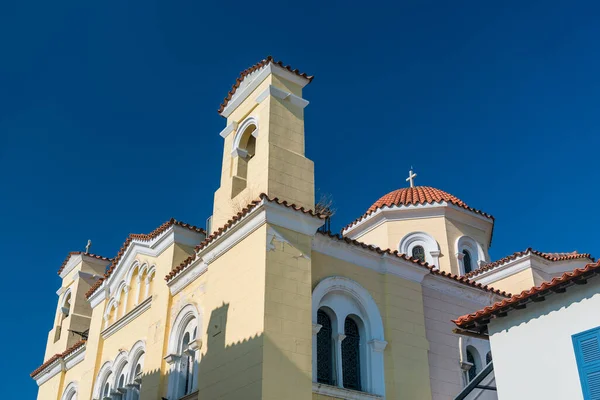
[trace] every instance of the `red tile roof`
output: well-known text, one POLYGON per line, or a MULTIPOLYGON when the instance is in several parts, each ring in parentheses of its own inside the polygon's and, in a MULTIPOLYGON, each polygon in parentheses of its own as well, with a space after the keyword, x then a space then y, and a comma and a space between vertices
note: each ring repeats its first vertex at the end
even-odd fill
POLYGON ((100 278, 86 293, 86 297, 89 298, 113 272, 115 267, 123 256, 128 247, 133 240, 142 241, 149 241, 154 239, 160 235, 172 226, 175 225, 200 233, 205 233, 204 229, 171 218, 170 220, 164 223, 150 233, 148 234, 130 234, 120 249, 116 257, 112 261, 103 278, 100 278))
POLYGON ((34 377, 41 372, 46 368, 56 361, 67 356, 85 344, 87 342, 84 340, 80 340, 72 346, 63 352, 56 354, 49 359, 31 373, 29 377, 34 377))
POLYGON ((446 202, 494 220, 493 216, 480 210, 471 207, 456 197, 444 191, 432 187, 422 186, 403 188, 391 192, 378 199, 364 214, 343 228, 344 230, 366 218, 379 209, 389 207, 398 206, 430 204, 446 202))
POLYGON ((165 276, 165 281, 169 281, 186 268, 197 258, 197 252, 203 249, 225 232, 246 215, 260 204, 263 200, 269 202, 284 206, 293 210, 307 214, 320 219, 325 219, 327 215, 323 215, 288 202, 277 198, 271 198, 263 192, 259 197, 259 199, 252 202, 230 219, 226 224, 215 231, 197 246, 196 246, 194 254, 185 260, 178 266, 174 268, 165 276))
POLYGON ((281 61, 274 60, 272 56, 268 56, 268 57, 255 64, 249 68, 241 72, 239 78, 237 78, 235 84, 234 84, 218 110, 219 113, 222 113, 225 108, 236 92, 244 78, 253 72, 271 63, 275 64, 295 74, 300 77, 307 79, 310 83, 314 77, 301 72, 297 69, 292 69, 292 67, 288 65, 284 65, 281 61))
POLYGON ((70 252, 66 258, 63 262, 58 271, 59 276, 72 256, 77 255, 83 255, 101 260, 106 261, 112 261, 111 259, 101 256, 93 254, 80 251, 73 251, 75 252, 70 252))
POLYGON ((507 292, 496 289, 488 285, 483 285, 464 277, 440 271, 434 266, 430 266, 427 262, 423 262, 417 259, 401 253, 396 250, 384 249, 342 236, 343 235, 328 233, 318 232, 333 239, 334 239, 375 252, 379 254, 388 254, 419 265, 430 270, 430 274, 441 276, 469 286, 477 288, 488 292, 507 297, 511 295, 507 292))
POLYGON ((534 287, 510 298, 496 303, 491 306, 486 307, 474 313, 462 316, 453 321, 459 328, 476 330, 482 333, 487 331, 487 326, 491 318, 498 318, 503 317, 513 310, 525 308, 528 302, 539 302, 544 301, 546 297, 555 294, 564 293, 568 288, 574 284, 581 284, 586 283, 588 279, 600 273, 600 262, 586 264, 585 267, 577 269, 571 272, 566 272, 560 277, 552 279, 552 281, 542 283, 540 286, 534 287))
POLYGON ((531 248, 527 248, 526 250, 514 253, 496 261, 484 265, 466 274, 467 277, 473 277, 501 265, 525 255, 532 254, 540 257, 546 260, 554 262, 557 261, 562 261, 580 259, 588 259, 593 262, 594 258, 588 253, 579 253, 575 251, 568 253, 546 253, 535 250, 531 248))

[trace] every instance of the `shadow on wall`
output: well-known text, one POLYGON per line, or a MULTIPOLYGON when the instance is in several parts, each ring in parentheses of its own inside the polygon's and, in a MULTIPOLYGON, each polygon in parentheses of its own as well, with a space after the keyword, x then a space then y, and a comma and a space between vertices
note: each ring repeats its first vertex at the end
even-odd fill
MULTIPOLYGON (((206 343, 202 343, 200 362, 191 368, 187 361, 166 365, 166 375, 162 378, 154 371, 143 377, 141 400, 177 400, 218 399, 222 400, 245 399, 249 400, 262 398, 266 387, 271 397, 287 398, 288 392, 285 384, 276 384, 285 381, 289 375, 299 376, 299 370, 289 357, 278 349, 262 334, 232 344, 226 345, 226 333, 229 304, 224 304, 212 311, 209 323, 206 330, 206 343), (263 384, 263 358, 269 362, 269 383, 263 384), (191 384, 185 372, 194 370, 192 377, 195 381, 191 384), (184 395, 192 386, 198 389, 184 395), (173 390, 174 385, 179 386, 179 390, 173 390), (160 382, 162 389, 158 396, 160 382)), ((302 375, 307 381, 307 391, 311 386, 311 376, 309 372, 302 375)))

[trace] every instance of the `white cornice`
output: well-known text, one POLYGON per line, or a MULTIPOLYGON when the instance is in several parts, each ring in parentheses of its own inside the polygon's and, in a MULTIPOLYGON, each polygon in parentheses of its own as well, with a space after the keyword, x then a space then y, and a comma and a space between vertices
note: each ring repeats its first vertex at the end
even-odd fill
POLYGON ((221 113, 222 117, 229 117, 238 106, 245 101, 266 78, 271 74, 278 76, 298 85, 302 87, 309 83, 309 80, 276 65, 271 62, 260 70, 255 74, 251 74, 244 78, 240 84, 240 88, 236 92, 221 113), (251 81, 242 87, 242 85, 247 79, 251 79, 251 81))
POLYGON ((229 124, 220 132, 220 136, 224 138, 225 138, 231 133, 237 129, 238 123, 234 121, 229 124))
POLYGON ((250 211, 197 253, 197 258, 187 267, 167 283, 172 295, 179 292, 208 269, 209 265, 260 227, 266 223, 277 226, 299 233, 310 236, 314 235, 318 228, 323 225, 324 221, 318 217, 263 199, 255 208, 250 211))
POLYGON ((256 103, 260 103, 265 100, 268 96, 272 96, 279 99, 283 101, 289 101, 290 103, 303 109, 310 103, 306 100, 289 92, 280 89, 270 84, 256 99, 256 103))
POLYGON ((356 400, 380 400, 384 398, 383 396, 376 395, 364 392, 356 391, 314 382, 313 381, 312 388, 313 393, 325 396, 339 398, 339 399, 356 400))
POLYGON ((84 254, 75 254, 70 256, 65 266, 59 275, 61 278, 65 278, 75 267, 84 261, 87 263, 94 264, 106 267, 110 262, 109 260, 105 260, 94 257, 84 254))
POLYGON ((101 332, 102 339, 106 339, 115 333, 128 324, 140 315, 151 307, 152 296, 150 296, 143 301, 137 306, 130 311, 125 315, 101 332))
POLYGON ((70 369, 84 360, 86 347, 87 346, 83 345, 77 349, 65 357, 64 356, 65 370, 69 370, 70 369))
POLYGON ((520 272, 531 268, 532 264, 532 259, 531 254, 525 254, 507 262, 506 263, 495 267, 470 278, 475 281, 484 285, 488 285, 492 283, 506 278, 520 272))
POLYGON ((325 255, 335 258, 382 273, 388 273, 412 281, 420 283, 429 272, 427 268, 406 260, 400 258, 392 254, 379 254, 373 251, 320 234, 315 236, 312 245, 312 250, 325 255))
POLYGON ((89 302, 91 307, 94 308, 107 298, 108 296, 107 290, 105 282, 103 282, 100 286, 100 287, 96 289, 92 295, 88 298, 88 302, 89 302))
POLYGON ((124 279, 127 272, 127 268, 123 268, 123 266, 127 267, 133 263, 138 255, 144 255, 155 258, 172 245, 172 244, 177 243, 192 247, 198 245, 205 236, 202 234, 176 225, 172 225, 157 237, 149 241, 133 239, 126 249, 123 255, 116 265, 113 266, 113 272, 102 285, 107 286, 109 295, 115 292, 120 282, 124 279))
POLYGON ((446 202, 438 203, 414 204, 409 205, 393 206, 380 208, 342 231, 343 235, 353 239, 361 236, 376 228, 385 222, 440 217, 449 217, 460 218, 461 222, 465 223, 478 229, 485 230, 487 225, 493 224, 493 219, 484 216, 446 202), (465 216, 470 218, 464 218, 465 216))
POLYGON ((53 362, 36 375, 33 378, 38 386, 40 386, 61 372, 66 371, 70 369, 74 366, 81 362, 85 357, 85 352, 86 348, 85 344, 80 347, 74 351, 63 358, 59 358, 53 362))

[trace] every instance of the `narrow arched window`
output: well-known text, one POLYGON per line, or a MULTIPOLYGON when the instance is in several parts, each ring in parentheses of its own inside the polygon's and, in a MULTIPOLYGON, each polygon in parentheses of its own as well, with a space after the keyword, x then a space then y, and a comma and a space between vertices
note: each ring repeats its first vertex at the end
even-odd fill
POLYGON ((110 383, 108 382, 106 382, 104 386, 103 395, 105 397, 109 397, 110 395, 110 383))
POLYGON ((186 395, 192 392, 193 375, 194 359, 194 352, 189 349, 189 346, 191 341, 189 332, 186 332, 183 337, 182 344, 182 358, 181 371, 184 377, 183 384, 183 391, 186 395))
POLYGON ((333 358, 332 335, 332 327, 331 320, 327 314, 322 310, 318 310, 317 317, 317 321, 321 328, 317 334, 317 382, 332 385, 334 384, 333 377, 333 358))
POLYGON ((353 319, 347 317, 344 326, 344 331, 345 337, 342 343, 342 358, 343 386, 346 388, 356 390, 361 390, 360 363, 360 337, 358 325, 353 319))
POLYGON ((464 273, 466 274, 472 271, 472 265, 471 256, 468 250, 464 250, 462 251, 463 255, 463 259, 464 273))
POLYGON ((474 355, 473 354, 471 350, 467 349, 466 353, 467 357, 467 363, 468 361, 471 365, 472 364, 468 371, 468 378, 470 382, 477 374, 478 373, 474 355))
POLYGON ((426 261, 425 260, 425 251, 423 247, 424 246, 417 245, 412 248, 412 257, 421 261, 422 262, 426 261))
POLYGON ((492 354, 490 350, 486 355, 486 364, 490 364, 488 363, 492 362, 492 354))

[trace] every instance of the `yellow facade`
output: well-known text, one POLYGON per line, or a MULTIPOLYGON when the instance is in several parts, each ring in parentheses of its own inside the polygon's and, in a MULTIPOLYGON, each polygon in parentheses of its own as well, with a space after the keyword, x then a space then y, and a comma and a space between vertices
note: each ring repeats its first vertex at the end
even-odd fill
MULTIPOLYGON (((267 60, 244 79, 222 112, 227 118, 224 143, 220 189, 215 192, 211 236, 197 228, 172 220, 148 235, 132 235, 112 262, 82 255, 83 262, 73 267, 69 257, 60 293, 54 325, 50 332, 43 366, 32 374, 39 386, 38 400, 101 399, 141 400, 180 399, 330 399, 335 398, 402 399, 432 400, 430 381, 430 340, 426 332, 422 284, 428 278, 453 293, 465 289, 484 292, 485 301, 493 300, 495 295, 440 275, 432 275, 430 269, 411 260, 324 236, 316 231, 323 223, 322 217, 306 210, 314 208, 314 166, 305 156, 303 87, 310 79, 267 60), (346 319, 337 321, 345 332, 337 332, 335 358, 326 360, 341 378, 323 383, 315 377, 317 341, 331 339, 323 334, 328 328, 318 322, 315 295, 323 290, 322 304, 346 319), (69 315, 62 319, 61 302, 68 288, 72 292, 69 315), (76 334, 64 335, 65 328, 85 332, 86 343, 74 350, 70 349, 81 338, 76 334), (346 356, 355 351, 357 378, 346 367, 346 356), (56 330, 62 320, 63 335, 56 341, 56 330), (359 333, 349 334, 353 323, 359 333), (101 278, 108 263, 110 270, 101 278)), ((442 269, 455 272, 459 268, 452 262, 454 240, 466 232, 484 244, 491 233, 445 216, 384 224, 362 236, 361 241, 396 250, 399 241, 409 232, 426 231, 440 239, 442 269)))

